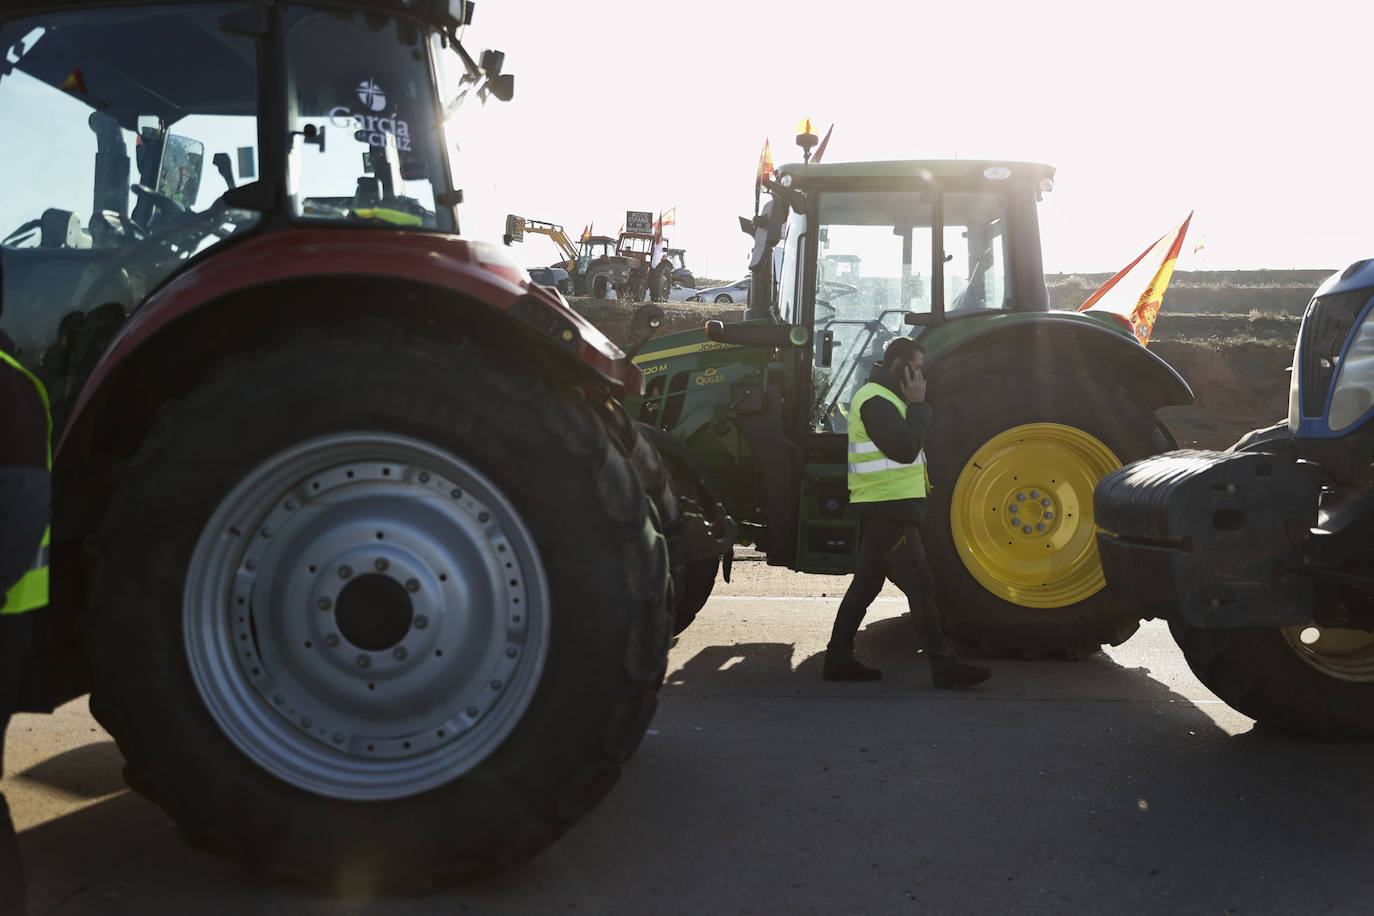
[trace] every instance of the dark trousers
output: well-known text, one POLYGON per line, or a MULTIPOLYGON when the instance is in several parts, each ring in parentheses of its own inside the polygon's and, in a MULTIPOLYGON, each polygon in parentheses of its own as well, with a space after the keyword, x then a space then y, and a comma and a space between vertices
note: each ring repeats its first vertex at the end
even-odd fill
POLYGON ((855 636, 870 604, 878 596, 886 579, 890 579, 907 597, 921 647, 931 656, 950 654, 934 598, 934 581, 924 549, 919 527, 914 523, 865 518, 861 523, 859 558, 852 581, 838 609, 827 652, 838 657, 853 654, 855 636))
MULTIPOLYGON (((3 771, 4 733, 17 704, 22 669, 29 653, 32 636, 32 612, 15 615, 0 615, 0 775, 3 771)), ((25 880, 16 834, 4 796, 0 793, 0 916, 21 916, 25 911, 25 880)))

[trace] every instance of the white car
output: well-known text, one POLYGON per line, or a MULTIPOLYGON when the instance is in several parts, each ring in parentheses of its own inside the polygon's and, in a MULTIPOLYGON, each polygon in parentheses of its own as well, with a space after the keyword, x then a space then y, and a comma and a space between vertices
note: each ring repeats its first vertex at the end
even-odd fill
POLYGON ((699 291, 692 287, 674 285, 671 289, 667 298, 667 301, 679 302, 684 301, 691 301, 691 297, 695 296, 699 291))
POLYGON ((711 302, 723 304, 747 302, 751 278, 747 277, 732 284, 695 291, 686 301, 699 302, 711 302))

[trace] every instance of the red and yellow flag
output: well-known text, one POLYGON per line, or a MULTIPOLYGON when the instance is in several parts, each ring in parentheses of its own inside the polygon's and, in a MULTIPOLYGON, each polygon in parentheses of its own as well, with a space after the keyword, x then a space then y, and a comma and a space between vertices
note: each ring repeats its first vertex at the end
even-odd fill
POLYGON ((756 175, 756 189, 761 188, 766 180, 773 178, 776 174, 770 150, 769 142, 766 138, 760 157, 756 175))
POLYGON ((88 94, 88 92, 82 71, 78 64, 73 70, 59 86, 58 88, 63 91, 68 91, 83 95, 88 94))
POLYGON ((1083 303, 1079 311, 1095 310, 1110 313, 1130 329, 1143 347, 1147 345, 1192 216, 1191 212, 1185 220, 1164 235, 1133 261, 1107 281, 1083 303), (1143 292, 1136 293, 1141 283, 1145 283, 1143 292))
POLYGON ((584 228, 583 232, 580 238, 580 242, 586 242, 590 237, 592 224, 587 224, 584 228))
POLYGON ((675 207, 673 207, 668 210, 661 213, 660 220, 660 224, 665 227, 671 225, 675 225, 675 207))

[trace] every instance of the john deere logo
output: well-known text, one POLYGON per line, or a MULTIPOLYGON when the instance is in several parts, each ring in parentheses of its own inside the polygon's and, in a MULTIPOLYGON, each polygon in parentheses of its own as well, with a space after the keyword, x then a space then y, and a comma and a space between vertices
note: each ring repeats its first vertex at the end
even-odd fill
POLYGON ((387 100, 384 91, 372 80, 365 80, 359 84, 357 91, 359 99, 366 108, 374 112, 381 111, 386 107, 387 100))
POLYGON ((721 375, 717 369, 713 368, 706 368, 695 380, 695 384, 700 387, 711 385, 725 381, 725 376, 721 375))

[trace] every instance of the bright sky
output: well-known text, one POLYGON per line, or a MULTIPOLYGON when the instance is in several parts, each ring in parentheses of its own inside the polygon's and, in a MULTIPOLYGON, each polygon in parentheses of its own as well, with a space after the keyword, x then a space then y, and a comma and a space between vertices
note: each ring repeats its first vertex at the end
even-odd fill
MULTIPOLYGON (((548 0, 480 0, 464 43, 473 54, 488 46, 507 51, 506 70, 516 75, 516 98, 467 113, 465 234, 498 239, 506 212, 563 223, 574 237, 586 223, 614 235, 628 210, 678 209, 670 238, 697 274, 730 279, 745 272, 749 244, 735 217, 753 213, 752 181, 765 136, 778 165, 801 158, 793 139, 800 117, 835 126, 826 161, 958 157, 1044 161, 1059 169, 1041 210, 1046 270, 1117 271, 1193 210, 1197 211, 1178 269, 1337 268, 1374 253, 1374 138, 1367 56, 1374 11, 1361 3, 1182 0, 1131 3, 981 0, 964 3, 927 3, 712 0, 678 3, 548 0)), ((559 257, 550 240, 530 236, 516 251, 529 266, 551 264, 559 257)))

